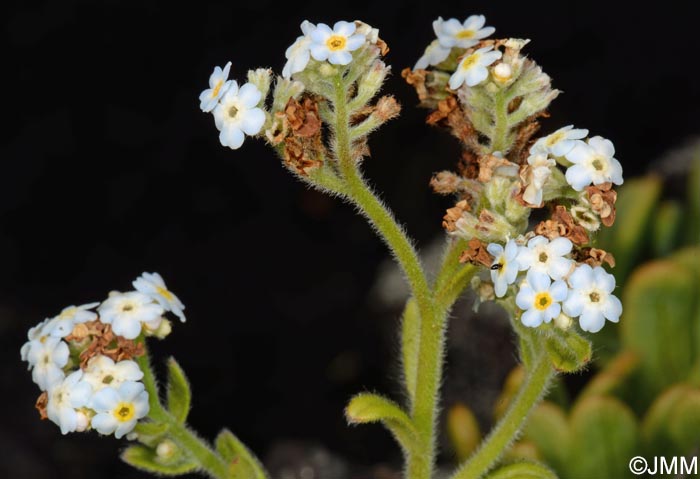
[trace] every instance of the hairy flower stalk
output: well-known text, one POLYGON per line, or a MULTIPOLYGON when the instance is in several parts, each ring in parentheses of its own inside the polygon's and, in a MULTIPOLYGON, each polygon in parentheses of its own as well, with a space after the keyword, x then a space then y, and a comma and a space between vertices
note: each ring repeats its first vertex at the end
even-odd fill
MULTIPOLYGON (((592 345, 579 331, 598 332, 609 321, 618 322, 623 308, 615 294, 615 279, 603 266, 615 266, 612 254, 594 247, 595 231, 615 221, 616 186, 624 182, 612 142, 569 124, 546 136, 536 137, 548 105, 559 93, 536 63, 520 53, 529 40, 488 38, 495 32, 480 14, 463 20, 438 18, 433 24, 436 37, 413 68, 401 74, 415 88, 422 106, 430 109, 427 124, 446 128, 463 146, 456 172, 438 172, 429 183, 436 192, 456 199, 441 220, 448 237, 442 264, 430 282, 412 241, 362 175, 361 164, 369 155, 368 136, 401 112, 395 98, 378 94, 391 69, 383 61, 388 48, 376 29, 362 22, 301 23, 301 34, 285 52, 286 63, 279 77, 264 68, 248 71, 246 83, 229 80, 231 63, 216 67, 200 97, 200 108, 213 116, 222 146, 238 150, 247 137, 263 138, 280 157, 285 168, 306 184, 353 204, 385 242, 401 268, 412 292, 402 315, 401 336, 405 404, 399 404, 378 394, 362 393, 351 399, 345 411, 349 424, 380 422, 394 435, 405 456, 405 476, 410 479, 434 478, 447 317, 458 296, 470 285, 478 294, 477 304, 494 300, 508 312, 527 376, 504 415, 475 453, 455 470, 453 479, 479 479, 496 467, 557 373, 578 371, 591 359, 592 345), (541 210, 543 220, 531 227, 531 211, 541 210)), ((32 329, 21 353, 42 393, 36 404, 41 416, 58 424, 63 433, 91 430, 140 442, 127 448, 122 457, 128 464, 156 474, 177 475, 199 470, 215 478, 266 478, 266 472, 248 449, 227 429, 218 436, 213 447, 197 437, 186 424, 191 392, 183 371, 172 358, 168 363, 168 389, 163 402, 146 352, 145 337, 166 337, 172 329, 166 311, 185 321, 184 306, 157 273, 145 273, 133 283, 135 291, 111 294, 104 302, 70 307, 32 329)))

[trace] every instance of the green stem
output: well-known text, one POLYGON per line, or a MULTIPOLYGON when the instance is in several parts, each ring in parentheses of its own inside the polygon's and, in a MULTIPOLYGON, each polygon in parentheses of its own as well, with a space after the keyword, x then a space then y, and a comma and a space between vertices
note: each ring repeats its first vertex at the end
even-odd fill
POLYGON ((512 402, 507 411, 471 458, 453 474, 452 479, 479 479, 491 469, 502 456, 524 426, 530 413, 543 396, 550 382, 554 376, 554 370, 550 363, 548 355, 540 347, 540 352, 535 359, 529 372, 517 395, 512 402))
POLYGON ((510 145, 507 144, 507 136, 509 131, 508 126, 508 100, 503 91, 500 91, 494 95, 494 109, 495 111, 493 137, 491 143, 491 152, 501 151, 505 155, 507 149, 510 145))
POLYGON ((371 222, 397 259, 406 276, 420 315, 419 358, 415 388, 416 392, 412 410, 412 418, 420 440, 421 450, 412 452, 407 459, 408 477, 412 479, 429 479, 433 468, 435 452, 435 427, 439 387, 441 380, 442 371, 445 316, 437 313, 433 300, 431 290, 413 245, 387 208, 376 196, 360 175, 352 155, 349 131, 349 119, 347 107, 347 84, 340 73, 335 79, 334 109, 335 115, 335 151, 338 161, 340 172, 347 184, 347 196, 371 222))
POLYGON ((150 362, 147 350, 144 354, 137 358, 137 362, 144 375, 142 380, 149 397, 149 416, 153 421, 168 424, 168 433, 170 438, 183 450, 198 463, 200 468, 213 478, 220 479, 229 479, 230 477, 228 465, 220 456, 216 454, 206 442, 200 438, 185 425, 178 422, 161 404, 156 380, 150 362))

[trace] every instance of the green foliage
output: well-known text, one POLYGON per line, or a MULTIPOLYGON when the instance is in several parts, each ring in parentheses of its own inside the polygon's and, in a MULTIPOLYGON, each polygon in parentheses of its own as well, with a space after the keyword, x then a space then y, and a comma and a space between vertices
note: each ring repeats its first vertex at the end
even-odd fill
POLYGON ((174 416, 176 420, 183 424, 185 423, 189 412, 191 401, 191 392, 190 387, 184 372, 174 358, 169 358, 167 365, 168 369, 167 406, 168 411, 174 416))
POLYGON ((481 432, 476 418, 472 411, 464 404, 458 403, 449 408, 447 416, 447 433, 454 452, 459 462, 465 461, 474 451, 478 445, 481 439, 481 432))
POLYGON ((368 393, 361 393, 351 399, 345 411, 346 418, 349 424, 362 424, 380 422, 391 432, 402 447, 407 452, 418 450, 418 436, 413 422, 403 409, 395 403, 379 395, 368 393))
POLYGON ((179 450, 173 456, 169 457, 165 461, 157 455, 154 449, 140 445, 133 445, 124 450, 120 458, 128 464, 138 469, 158 475, 169 476, 174 476, 186 474, 193 472, 198 469, 198 464, 187 456, 186 454, 179 450))
POLYGON ((557 475, 547 467, 541 464, 529 462, 520 462, 504 466, 489 474, 486 479, 557 479, 557 475))
POLYGON ((223 429, 215 439, 215 446, 218 453, 228 464, 230 474, 232 479, 265 479, 262 467, 260 464, 240 440, 228 429, 223 429))
POLYGON ((547 336, 545 342, 545 348, 554 368, 558 371, 568 373, 579 371, 587 365, 591 358, 592 354, 592 346, 590 341, 579 334, 573 329, 569 329, 565 331, 553 325, 544 325, 543 330, 547 336))

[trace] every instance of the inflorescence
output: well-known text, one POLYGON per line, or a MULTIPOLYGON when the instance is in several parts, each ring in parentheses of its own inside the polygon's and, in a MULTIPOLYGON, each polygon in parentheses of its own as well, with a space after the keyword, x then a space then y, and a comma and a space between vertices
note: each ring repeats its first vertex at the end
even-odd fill
POLYGON ((138 421, 149 413, 148 395, 141 381, 144 374, 135 360, 144 354, 144 337, 153 336, 162 339, 171 332, 171 322, 162 316, 167 312, 173 313, 184 322, 184 306, 166 286, 158 273, 145 273, 133 282, 134 291, 124 293, 112 291, 102 303, 92 303, 64 308, 56 317, 46 319, 28 331, 28 341, 21 347, 21 358, 28 363, 34 381, 42 392, 35 405, 42 419, 48 419, 60 427, 62 434, 93 429, 102 434, 113 434, 119 439, 131 432, 138 421))

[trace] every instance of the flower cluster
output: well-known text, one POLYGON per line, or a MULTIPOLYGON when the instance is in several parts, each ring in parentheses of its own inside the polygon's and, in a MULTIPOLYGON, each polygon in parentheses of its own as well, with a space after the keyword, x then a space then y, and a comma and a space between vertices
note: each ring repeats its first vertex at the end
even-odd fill
POLYGON ((63 434, 76 431, 80 432, 93 429, 102 434, 114 434, 118 439, 132 431, 138 420, 146 416, 149 410, 148 395, 142 382, 143 373, 135 359, 144 354, 143 336, 166 337, 170 331, 170 321, 162 316, 169 311, 184 321, 184 305, 166 286, 158 273, 144 273, 132 283, 136 290, 124 293, 112 292, 104 302, 67 307, 56 316, 45 320, 29 330, 28 341, 21 347, 21 358, 28 363, 34 381, 42 391, 36 406, 43 419, 47 418, 59 426, 63 434))
POLYGON ((417 90, 422 105, 433 110, 427 118, 428 124, 446 127, 462 142, 464 150, 458 173, 440 172, 430 182, 437 193, 457 195, 458 201, 444 214, 443 225, 449 234, 467 240, 469 246, 460 259, 484 266, 491 272, 476 281, 484 299, 514 300, 517 315, 524 326, 535 327, 554 320, 557 325, 568 327, 578 317, 581 330, 598 332, 607 320, 617 322, 622 311, 620 301, 613 295, 615 280, 602 266, 604 262, 614 267, 614 258, 608 253, 593 247, 594 235, 601 225, 610 226, 614 222, 616 194, 612 186, 623 184, 622 170, 611 141, 570 125, 537 139, 538 119, 559 92, 551 89, 549 77, 532 61, 520 54, 528 40, 511 39, 487 40, 495 29, 485 26, 484 16, 472 16, 463 21, 438 19, 433 24, 437 39, 430 45, 413 70, 404 70, 403 75, 417 90), (531 211, 540 209, 550 214, 528 231, 531 211))
MULTIPOLYGON (((388 49, 378 35, 378 30, 362 22, 337 21, 332 27, 323 23, 314 24, 305 20, 300 25, 302 34, 285 51, 286 62, 280 76, 276 77, 271 105, 266 103, 273 77, 269 68, 248 71, 248 83, 240 87, 236 81, 228 79, 230 62, 224 68, 216 67, 209 80, 209 87, 200 94, 200 109, 213 113, 222 145, 236 150, 242 145, 246 136, 263 136, 272 146, 277 147, 287 166, 295 173, 306 177, 311 169, 319 167, 327 153, 320 137, 322 121, 318 103, 331 100, 330 79, 337 75, 352 77, 351 83, 357 81, 357 93, 363 90, 358 101, 368 101, 378 89, 389 70, 383 63, 376 61, 378 56, 386 53, 388 49), (360 87, 363 77, 368 77, 369 83, 360 87)), ((385 107, 384 121, 392 117, 398 109, 394 103, 385 107)), ((367 124, 377 125, 377 117, 367 124)))

